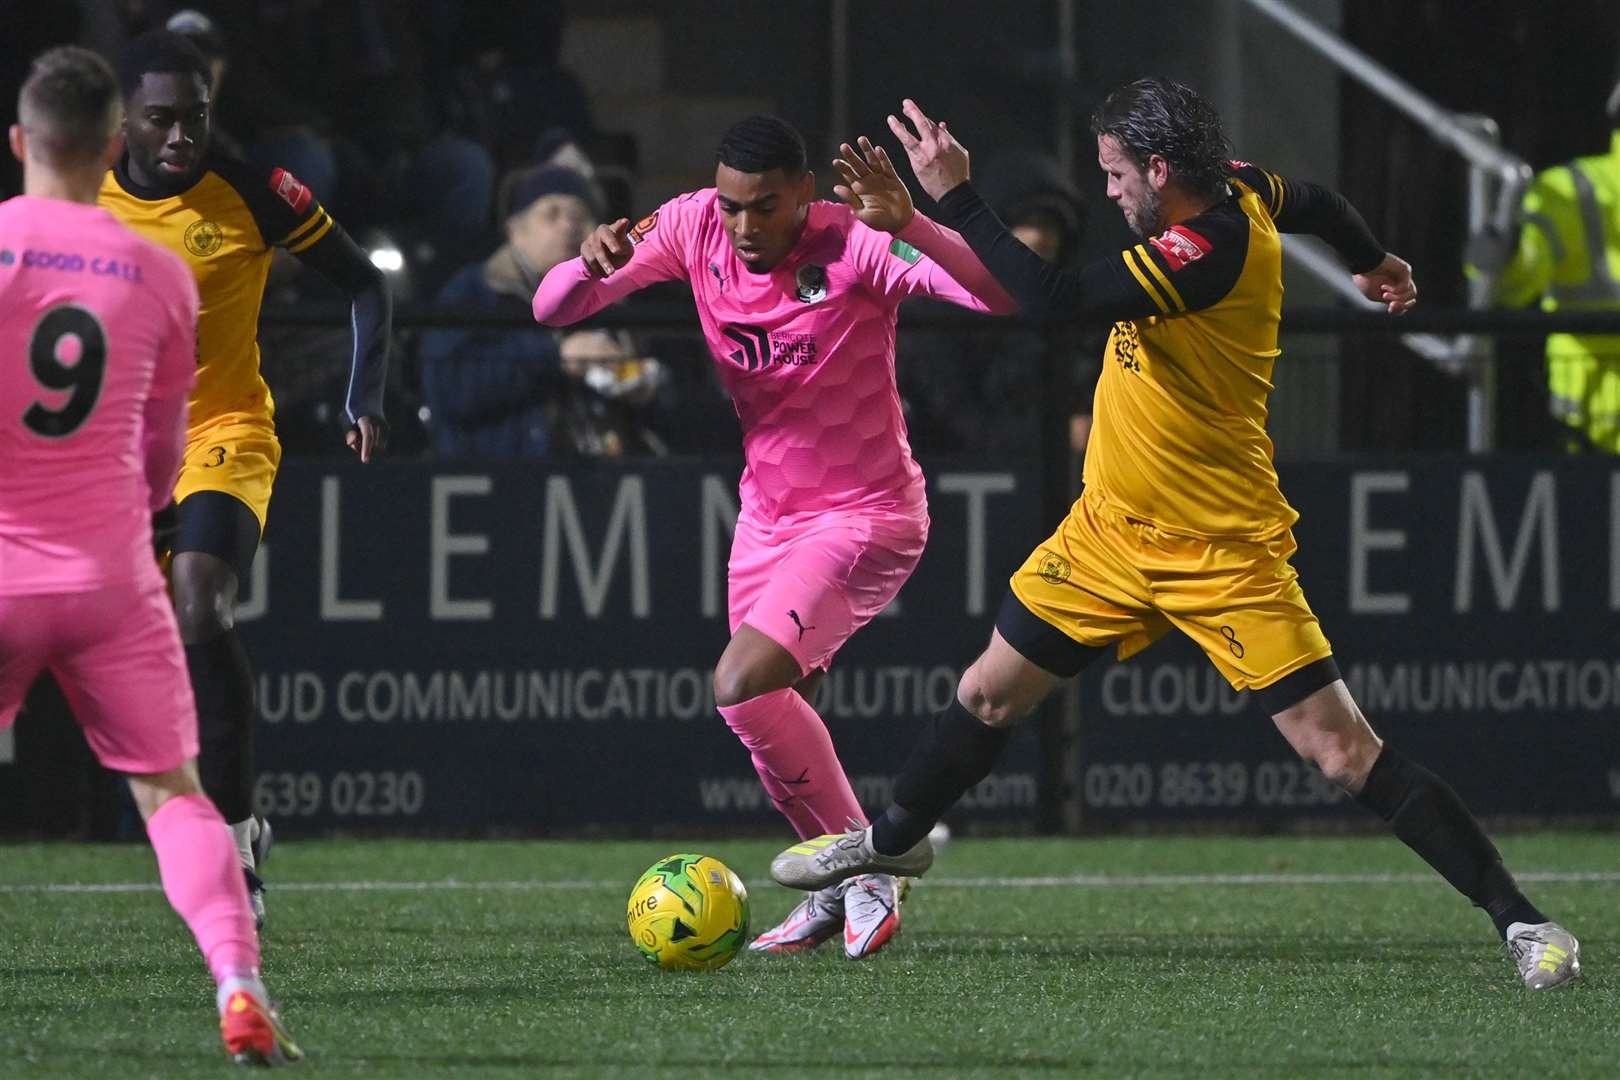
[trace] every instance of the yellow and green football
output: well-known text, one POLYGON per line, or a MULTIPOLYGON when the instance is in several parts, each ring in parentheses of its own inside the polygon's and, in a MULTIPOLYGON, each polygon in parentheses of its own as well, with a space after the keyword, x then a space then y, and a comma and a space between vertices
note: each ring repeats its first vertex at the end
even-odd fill
POLYGON ((630 936, 644 959, 666 970, 712 970, 729 963, 746 941, 750 909, 746 889, 738 876, 716 858, 699 854, 677 853, 658 860, 637 880, 629 899, 627 915, 630 936))

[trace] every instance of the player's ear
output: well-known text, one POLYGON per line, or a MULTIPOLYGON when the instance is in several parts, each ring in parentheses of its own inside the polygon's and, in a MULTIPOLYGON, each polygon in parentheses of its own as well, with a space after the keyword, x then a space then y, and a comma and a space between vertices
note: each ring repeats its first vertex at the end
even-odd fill
POLYGON ((798 199, 800 207, 808 207, 816 198, 816 177, 813 171, 807 170, 801 180, 798 195, 798 199))
POLYGON ((19 162, 24 161, 26 156, 26 145, 24 131, 20 124, 11 124, 8 133, 8 140, 12 153, 19 162))
POLYGON ((1170 167, 1167 159, 1160 155, 1155 154, 1150 156, 1144 171, 1152 187, 1156 190, 1162 190, 1168 183, 1170 179, 1170 167))

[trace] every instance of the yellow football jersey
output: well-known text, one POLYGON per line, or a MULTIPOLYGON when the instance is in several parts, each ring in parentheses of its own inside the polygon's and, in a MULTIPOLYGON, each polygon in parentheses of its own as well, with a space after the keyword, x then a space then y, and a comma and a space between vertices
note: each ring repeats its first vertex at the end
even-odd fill
POLYGON ((201 298, 198 332, 198 378, 190 403, 190 425, 193 429, 229 412, 273 417, 273 397, 261 376, 257 326, 274 247, 298 253, 316 242, 332 228, 332 220, 307 187, 283 169, 269 170, 210 154, 199 179, 181 193, 169 194, 144 188, 129 177, 126 158, 106 174, 97 202, 137 233, 180 254, 195 274, 201 298))
MULTIPOLYGON (((1288 529, 1299 517, 1281 494, 1266 426, 1282 301, 1281 246, 1272 203, 1234 176, 1234 197, 1116 256, 1159 314, 1114 324, 1104 356, 1084 474, 1087 486, 1120 512, 1174 534, 1205 538, 1268 539, 1288 529)), ((1282 197, 1280 185, 1267 198, 1282 197)))

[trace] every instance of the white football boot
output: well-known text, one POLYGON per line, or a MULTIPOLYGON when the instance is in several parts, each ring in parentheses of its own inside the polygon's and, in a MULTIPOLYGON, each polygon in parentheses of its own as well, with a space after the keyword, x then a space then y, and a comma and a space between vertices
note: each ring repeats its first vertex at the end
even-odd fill
POLYGON ((781 923, 757 937, 748 947, 751 952, 785 953, 809 950, 836 935, 846 922, 845 884, 839 883, 809 895, 795 907, 781 923))
POLYGON ((1514 922, 1508 929, 1506 947, 1516 964, 1524 984, 1531 990, 1547 989, 1567 983, 1580 975, 1579 944, 1574 936, 1555 922, 1532 924, 1514 922))
POLYGON ((844 946, 846 957, 858 959, 877 953, 900 928, 900 912, 906 879, 899 879, 886 874, 865 874, 850 879, 845 883, 844 906, 844 946))

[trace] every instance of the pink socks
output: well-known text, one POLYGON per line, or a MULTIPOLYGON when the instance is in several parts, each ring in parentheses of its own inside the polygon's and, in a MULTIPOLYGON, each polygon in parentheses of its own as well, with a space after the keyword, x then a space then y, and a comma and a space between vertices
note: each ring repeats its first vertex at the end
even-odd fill
POLYGON ((260 955, 242 871, 229 833, 218 811, 203 795, 195 794, 169 798, 147 821, 147 831, 156 854, 162 885, 172 906, 190 928, 205 957, 216 984, 223 986, 228 979, 257 979, 260 955))
POLYGON ((851 816, 863 823, 867 820, 852 790, 822 719, 799 694, 790 688, 764 694, 734 706, 719 706, 719 712, 751 753, 754 766, 767 793, 793 825, 801 839, 827 833, 844 832, 851 816))

